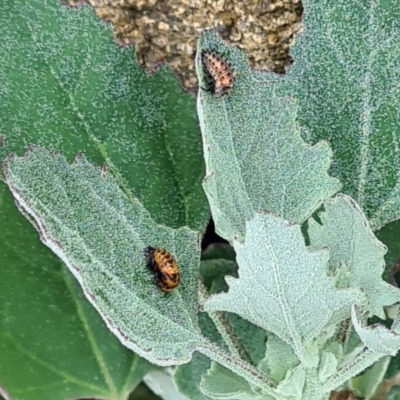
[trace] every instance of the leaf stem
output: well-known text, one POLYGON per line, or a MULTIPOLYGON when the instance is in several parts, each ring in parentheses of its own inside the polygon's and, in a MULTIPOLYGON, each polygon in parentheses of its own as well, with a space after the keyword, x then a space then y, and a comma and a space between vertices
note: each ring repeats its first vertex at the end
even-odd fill
MULTIPOLYGON (((223 312, 215 311, 207 311, 207 313, 213 322, 228 348, 231 354, 244 360, 249 363, 252 363, 252 360, 243 346, 240 342, 235 334, 232 330, 232 328, 226 319, 223 312)), ((207 291, 203 284, 200 284, 200 303, 204 303, 208 296, 207 291)))
POLYGON ((251 386, 260 388, 264 393, 273 397, 276 399, 283 400, 283 396, 274 389, 271 381, 251 364, 246 362, 240 358, 228 353, 212 342, 204 338, 197 348, 199 352, 228 369, 245 379, 251 386))
POLYGON ((358 354, 358 356, 350 363, 344 366, 334 374, 324 386, 322 390, 327 393, 333 391, 344 383, 360 373, 383 357, 384 355, 374 352, 366 347, 365 350, 358 354))

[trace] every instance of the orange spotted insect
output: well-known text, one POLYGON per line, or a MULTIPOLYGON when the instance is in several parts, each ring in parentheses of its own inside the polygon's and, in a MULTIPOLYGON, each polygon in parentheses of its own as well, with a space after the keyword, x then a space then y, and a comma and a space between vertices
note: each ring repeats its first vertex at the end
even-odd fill
POLYGON ((203 64, 207 82, 207 91, 211 92, 213 96, 217 98, 229 93, 233 86, 234 78, 233 70, 226 60, 225 60, 219 55, 214 52, 210 51, 204 51, 201 55, 202 62, 203 64))
POLYGON ((178 266, 172 255, 164 249, 157 249, 150 246, 145 249, 144 253, 146 258, 148 268, 154 273, 154 278, 156 283, 163 292, 170 292, 175 289, 178 285, 180 281, 180 274, 178 266))

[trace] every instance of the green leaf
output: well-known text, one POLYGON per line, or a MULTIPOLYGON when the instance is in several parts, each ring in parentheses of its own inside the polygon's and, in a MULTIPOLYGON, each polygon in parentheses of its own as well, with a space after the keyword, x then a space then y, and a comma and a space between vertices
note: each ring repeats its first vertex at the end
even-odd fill
POLYGON ((0 149, 0 159, 12 152, 23 153, 28 145, 35 144, 60 151, 71 161, 80 150, 90 161, 102 164, 105 160, 120 184, 132 199, 137 197, 157 222, 172 227, 188 226, 203 232, 209 218, 208 204, 200 184, 205 174, 194 97, 183 93, 175 76, 165 66, 149 76, 138 65, 132 48, 121 49, 114 43, 110 27, 98 21, 90 7, 69 8, 55 0, 5 0, 0 3, 0 32, 2 39, 0 46, 0 101, 2 108, 0 115, 0 132, 4 137, 4 147, 0 149))
POLYGON ((236 255, 233 247, 228 244, 224 243, 214 243, 210 245, 202 252, 201 257, 202 261, 211 260, 222 259, 235 262, 236 258, 236 255))
MULTIPOLYGON (((97 19, 90 7, 69 8, 55 0, 5 0, 0 3, 0 104, 0 159, 12 152, 23 154, 28 145, 37 144, 60 151, 71 161, 80 150, 89 160, 100 165, 106 161, 119 184, 130 197, 138 196, 156 221, 175 227, 187 225, 202 232, 209 218, 208 205, 201 186, 204 169, 194 96, 183 94, 175 75, 164 67, 148 76, 138 65, 132 48, 121 49, 114 43, 110 27, 97 19)), ((17 211, 7 186, 0 181, 0 267, 1 283, 0 304, 7 304, 7 308, 0 307, 0 348, 7 348, 7 356, 0 350, 0 380, 13 396, 15 389, 29 391, 17 398, 31 400, 50 400, 81 397, 123 398, 141 379, 148 364, 122 345, 109 331, 96 312, 80 294, 82 290, 74 284, 73 291, 67 284, 68 271, 56 257, 39 242, 37 233, 17 211), (106 362, 119 396, 113 396, 105 382, 77 311, 77 306, 85 309, 87 321, 102 350, 107 353, 106 362), (13 322, 13 337, 18 334, 19 343, 27 351, 23 354, 9 342, 7 324, 13 322), (55 375, 37 366, 37 359, 61 375, 55 375), (80 385, 72 384, 62 376, 63 372, 72 376, 80 385), (10 372, 11 359, 14 367, 10 372)))
POLYGON ((33 228, 12 203, 12 197, 5 185, 0 185, 0 202, 1 206, 0 221, 0 240, 2 247, 0 258, 2 288, 0 294, 0 377, 1 385, 12 399, 25 400, 61 400, 73 398, 90 398, 97 397, 110 400, 124 400, 132 389, 138 384, 150 368, 150 364, 120 344, 118 340, 107 328, 95 309, 85 300, 81 289, 76 281, 62 263, 43 246, 33 228), (8 218, 13 221, 17 229, 9 229, 8 218))
POLYGON ((400 235, 400 221, 394 221, 381 229, 375 232, 377 238, 381 241, 387 246, 388 250, 385 256, 385 263, 386 265, 384 275, 385 280, 387 280, 396 262, 399 258, 400 252, 400 241, 397 239, 400 235))
POLYGON ((398 386, 393 386, 390 390, 386 400, 400 400, 400 387, 398 386))
MULTIPOLYGON (((210 397, 214 399, 245 400, 273 400, 274 398, 267 395, 252 390, 251 386, 242 378, 238 376, 231 371, 215 363, 213 363, 211 368, 203 378, 201 384, 202 389, 210 397)), ((289 372, 287 378, 276 388, 282 397, 276 397, 282 399, 301 400, 305 381, 305 375, 304 370, 300 365, 293 370, 289 372)))
POLYGON ((265 357, 259 362, 258 368, 262 371, 266 372, 271 379, 278 383, 283 380, 287 372, 295 367, 299 364, 299 361, 295 355, 292 348, 286 343, 277 337, 276 335, 270 334, 268 338, 265 357))
POLYGON ((368 308, 370 316, 375 315, 385 320, 384 306, 388 306, 400 301, 400 290, 382 280, 382 274, 384 270, 384 256, 387 250, 385 246, 377 240, 369 226, 368 221, 357 204, 349 197, 345 195, 338 195, 333 199, 326 200, 324 204, 325 211, 319 214, 322 225, 311 219, 309 223, 309 234, 312 250, 317 250, 323 248, 328 248, 330 253, 329 266, 331 271, 336 272, 341 269, 347 272, 347 287, 361 288, 365 294, 369 302, 368 308))
POLYGON ((266 210, 298 223, 304 222, 316 209, 324 199, 334 194, 340 187, 339 182, 327 175, 332 155, 328 143, 322 142, 313 148, 303 142, 296 124, 297 112, 297 103, 291 98, 278 98, 272 86, 268 84, 267 76, 251 70, 244 53, 235 48, 227 46, 213 32, 207 31, 199 39, 197 62, 198 73, 201 85, 206 85, 200 54, 204 51, 216 51, 231 65, 236 75, 232 91, 224 97, 216 98, 204 91, 200 91, 198 98, 198 113, 202 130, 207 174, 204 185, 218 233, 230 241, 235 237, 243 237, 245 229, 245 221, 251 219, 257 211, 266 210))
POLYGON ((192 359, 189 363, 177 367, 174 377, 174 381, 180 393, 181 393, 191 400, 210 400, 210 398, 204 394, 200 388, 200 382, 203 375, 206 374, 211 364, 209 358, 199 353, 195 352, 193 355, 192 359))
POLYGON ((390 361, 390 357, 382 357, 379 361, 375 363, 372 367, 368 369, 361 375, 351 380, 351 385, 352 389, 356 389, 358 393, 363 397, 361 398, 371 399, 374 394, 383 380, 389 363, 390 361))
POLYGON ((385 379, 390 379, 397 375, 400 371, 400 355, 399 353, 395 356, 390 358, 390 362, 387 369, 385 376, 385 379))
MULTIPOLYGON (((229 246, 224 245, 222 246, 213 246, 209 248, 202 254, 207 260, 201 262, 200 271, 205 285, 212 294, 225 289, 226 284, 223 285, 223 278, 227 273, 230 274, 237 271, 237 264, 231 261, 233 249, 229 246)), ((211 365, 211 360, 203 355, 195 352, 190 362, 177 367, 174 377, 175 382, 181 393, 182 393, 192 400, 209 400, 210 398, 203 393, 200 388, 200 382, 203 375, 206 374, 211 365)), ((231 333, 235 335, 255 365, 257 365, 265 353, 266 332, 254 325, 234 314, 226 313, 225 318, 231 329, 231 333)), ((199 323, 203 335, 213 342, 224 348, 226 347, 221 336, 213 323, 206 313, 199 313, 199 323)))
POLYGON ((400 333, 393 329, 389 329, 381 324, 376 324, 372 326, 367 326, 365 316, 361 314, 357 307, 353 305, 352 310, 352 320, 355 330, 363 343, 367 347, 375 353, 384 356, 388 355, 395 356, 400 349, 400 333))
POLYGON ((399 158, 400 136, 400 88, 398 84, 400 56, 400 32, 398 25, 400 14, 400 3, 396 0, 375 1, 354 1, 305 0, 304 4, 306 11, 305 30, 297 39, 293 51, 295 62, 285 79, 281 80, 277 88, 278 93, 283 96, 296 96, 299 108, 297 121, 300 125, 302 135, 308 143, 316 143, 323 139, 329 139, 335 156, 331 171, 343 184, 343 192, 354 198, 368 218, 374 230, 400 217, 400 165, 399 158))
POLYGON ((166 368, 162 369, 155 369, 151 371, 144 377, 144 381, 147 386, 151 388, 153 393, 157 394, 161 399, 166 400, 188 400, 188 398, 179 393, 174 383, 173 378, 173 372, 171 368, 166 368))
POLYGON ((329 326, 336 324, 350 315, 350 305, 364 300, 362 294, 356 289, 338 290, 335 286, 335 280, 325 274, 329 255, 327 251, 309 252, 305 245, 299 225, 292 225, 277 216, 258 214, 247 223, 246 240, 244 244, 234 241, 239 267, 239 279, 226 277, 230 292, 211 296, 205 304, 206 309, 212 311, 222 310, 235 313, 268 331, 273 333, 291 346, 300 361, 305 361, 307 357, 308 347, 313 339, 329 326))
POLYGON ((4 164, 6 180, 20 208, 36 226, 44 243, 62 259, 80 283, 88 300, 96 307, 108 326, 124 345, 156 364, 167 365, 183 363, 189 361, 198 341, 197 320, 197 300, 199 243, 198 234, 187 228, 175 230, 156 224, 149 214, 138 201, 132 202, 120 191, 113 177, 109 174, 101 173, 100 169, 88 163, 84 156, 79 156, 71 167, 62 155, 54 155, 43 149, 34 148, 23 157, 9 157, 4 164), (181 268, 181 285, 171 293, 164 293, 154 284, 152 272, 148 270, 143 252, 148 245, 169 250, 181 268), (160 336, 159 332, 169 332, 160 336))
MULTIPOLYGON (((211 365, 211 360, 202 354, 195 352, 190 362, 183 365, 180 365, 176 368, 174 376, 174 381, 180 393, 192 400, 209 400, 209 397, 204 394, 200 388, 200 383, 202 375, 206 374, 211 365)), ((209 316, 205 313, 199 313, 199 325, 204 336, 222 347, 226 347, 223 342, 223 340, 209 316)))
POLYGON ((212 363, 211 368, 203 378, 201 384, 202 389, 211 399, 242 400, 270 400, 270 397, 263 394, 258 394, 253 392, 248 382, 231 371, 223 367, 216 363, 212 363))

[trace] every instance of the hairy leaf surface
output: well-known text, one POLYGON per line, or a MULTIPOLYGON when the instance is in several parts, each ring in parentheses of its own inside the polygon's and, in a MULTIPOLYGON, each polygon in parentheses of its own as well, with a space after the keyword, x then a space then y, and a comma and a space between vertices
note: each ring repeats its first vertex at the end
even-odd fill
POLYGON ((60 151, 71 161, 79 151, 83 151, 89 160, 101 164, 106 161, 119 183, 130 196, 138 198, 156 222, 172 227, 188 226, 202 232, 209 218, 208 205, 200 183, 204 176, 204 163, 201 152, 201 140, 195 109, 195 97, 183 93, 175 76, 165 66, 151 75, 146 74, 138 64, 132 47, 120 48, 113 40, 110 27, 97 19, 90 7, 69 8, 55 0, 7 0, 0 3, 0 31, 2 39, 0 46, 0 102, 2 106, 0 113, 0 133, 3 144, 0 148, 0 159, 12 152, 23 154, 28 146, 34 144, 60 151))
POLYGON ((202 389, 210 398, 218 400, 273 400, 271 397, 253 392, 250 385, 245 380, 229 370, 216 363, 212 363, 211 367, 202 379, 201 386, 202 389))
POLYGON ((307 250, 299 225, 292 225, 283 219, 267 214, 258 214, 247 224, 246 243, 234 242, 239 268, 239 278, 226 277, 230 292, 211 296, 205 305, 207 310, 221 310, 233 312, 276 335, 291 346, 300 361, 305 360, 308 344, 330 325, 335 324, 350 316, 350 305, 361 301, 363 297, 357 289, 340 290, 336 288, 334 278, 327 276, 327 263, 330 255, 327 250, 312 252, 307 250))
POLYGON ((297 112, 297 105, 293 98, 281 98, 276 96, 274 89, 264 76, 252 71, 244 54, 237 49, 226 45, 212 32, 204 32, 199 41, 197 63, 198 73, 201 85, 206 85, 200 54, 206 50, 216 51, 229 63, 235 72, 234 86, 231 92, 222 98, 215 98, 201 88, 198 97, 198 111, 203 137, 203 144, 207 171, 204 184, 218 232, 228 240, 244 235, 245 221, 253 217, 255 211, 266 210, 278 214, 288 220, 300 223, 307 219, 325 198, 334 194, 340 187, 339 181, 328 176, 327 171, 331 162, 331 151, 327 142, 322 142, 314 147, 309 146, 303 142, 296 124, 297 112))
MULTIPOLYGON (((195 111, 195 97, 183 93, 174 74, 165 67, 148 76, 136 62, 133 47, 119 48, 113 40, 110 26, 98 20, 91 7, 70 8, 56 0, 6 0, 0 2, 0 160, 12 152, 22 155, 29 145, 36 144, 61 151, 70 162, 80 150, 85 153, 87 159, 100 165, 106 162, 121 187, 131 198, 138 197, 156 222, 173 227, 187 225, 200 231, 204 229, 209 217, 208 205, 200 183, 205 171, 201 150, 201 138, 195 111)), ((0 181, 0 271, 2 287, 0 296, 0 355, 0 381, 12 398, 24 400, 63 400, 67 398, 91 398, 124 399, 146 373, 149 364, 120 344, 82 294, 82 290, 60 260, 40 242, 37 233, 16 208, 8 187, 0 181)))
POLYGON ((43 149, 38 148, 30 151, 22 158, 14 156, 7 159, 4 166, 6 180, 20 208, 36 226, 44 243, 64 261, 81 285, 89 301, 96 307, 108 326, 126 346, 151 361, 161 365, 188 362, 197 342, 197 301, 199 242, 198 235, 187 228, 175 230, 156 224, 138 201, 132 202, 121 192, 112 176, 89 164, 83 156, 79 156, 71 167, 61 155, 54 155, 43 149), (155 284, 153 274, 147 268, 143 251, 149 245, 158 248, 165 248, 174 256, 181 269, 181 285, 171 293, 162 293, 155 284), (168 334, 160 335, 161 330, 168 334))
POLYGON ((349 196, 339 195, 332 199, 326 200, 324 204, 325 211, 319 215, 323 225, 319 225, 313 218, 309 222, 309 235, 311 243, 310 248, 314 250, 328 247, 330 255, 329 264, 331 271, 344 270, 348 281, 346 287, 358 287, 363 290, 369 302, 369 315, 376 315, 384 319, 385 315, 383 307, 388 306, 400 301, 400 290, 382 280, 382 274, 384 270, 384 256, 387 250, 385 246, 375 238, 366 218, 357 204, 349 196))
POLYGON ((399 83, 400 59, 400 32, 398 25, 400 14, 400 4, 397 0, 377 1, 351 1, 307 0, 303 2, 306 9, 304 24, 306 29, 297 37, 293 52, 295 63, 289 70, 286 78, 281 80, 277 86, 283 85, 284 90, 277 89, 281 95, 295 96, 298 101, 298 119, 302 135, 308 143, 316 143, 323 139, 329 139, 335 156, 330 172, 343 183, 343 191, 355 199, 369 219, 374 230, 400 217, 400 87, 399 83))

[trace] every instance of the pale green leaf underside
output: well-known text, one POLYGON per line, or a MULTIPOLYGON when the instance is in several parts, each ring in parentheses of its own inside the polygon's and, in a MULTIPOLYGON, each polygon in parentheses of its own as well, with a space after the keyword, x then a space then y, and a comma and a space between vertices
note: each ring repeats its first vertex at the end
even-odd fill
POLYGON ((152 392, 164 400, 189 400, 189 398, 179 393, 174 383, 173 378, 173 372, 171 368, 166 368, 161 370, 159 369, 154 369, 145 376, 143 380, 146 385, 150 388, 152 392))
POLYGON ((203 50, 215 51, 228 61, 235 72, 234 87, 229 94, 220 98, 215 98, 201 88, 198 97, 198 111, 203 137, 203 144, 207 171, 204 186, 211 207, 217 230, 221 235, 229 240, 244 234, 246 220, 250 219, 257 211, 266 210, 282 216, 287 220, 300 223, 307 219, 318 206, 322 200, 334 194, 340 187, 339 182, 326 174, 331 162, 331 150, 325 141, 314 147, 306 145, 300 137, 300 132, 296 126, 297 104, 292 98, 278 98, 271 83, 267 81, 267 75, 252 72, 244 53, 235 48, 227 46, 212 32, 206 32, 200 37, 197 60, 197 67, 201 85, 205 85, 200 54, 203 50))
POLYGON ((266 348, 266 354, 258 366, 259 369, 264 372, 277 383, 283 380, 288 370, 293 368, 299 364, 299 361, 293 352, 293 350, 288 344, 277 337, 276 335, 270 334, 267 341, 266 348))
POLYGON ((357 289, 340 290, 335 288, 335 280, 327 276, 326 272, 329 255, 327 249, 312 253, 307 249, 299 226, 290 224, 277 216, 258 214, 247 223, 246 240, 244 244, 234 241, 239 267, 239 278, 226 277, 230 292, 211 296, 205 305, 208 310, 222 310, 236 313, 255 324, 275 334, 292 347, 299 360, 304 360, 306 349, 311 340, 319 335, 323 329, 350 316, 350 304, 362 301, 363 297, 357 289))
POLYGON ((116 334, 123 344, 149 360, 160 365, 188 362, 198 339, 197 326, 197 296, 199 241, 197 233, 185 228, 174 230, 154 223, 148 213, 138 201, 130 202, 121 191, 110 174, 102 174, 100 169, 88 163, 83 156, 79 156, 71 167, 62 156, 39 148, 33 148, 23 157, 12 156, 5 161, 4 170, 7 182, 21 211, 29 218, 39 231, 42 241, 63 260, 82 286, 86 296, 99 312, 109 328, 116 334), (143 252, 148 245, 158 248, 165 248, 174 256, 181 269, 181 285, 170 294, 162 293, 154 283, 152 273, 147 269, 143 252), (160 335, 161 331, 169 334, 160 335))
POLYGON ((362 318, 359 311, 356 306, 353 306, 351 314, 352 322, 357 333, 366 347, 379 355, 385 356, 388 355, 395 356, 400 349, 400 334, 388 328, 381 324, 377 324, 374 326, 367 326, 365 322, 365 318, 362 318))
POLYGON ((384 379, 387 368, 390 361, 390 357, 389 356, 383 357, 370 368, 366 370, 363 374, 351 380, 351 387, 356 389, 359 394, 364 398, 371 399, 374 394, 384 379))
POLYGON ((316 143, 322 139, 329 139, 335 155, 331 171, 343 184, 343 191, 355 199, 370 220, 374 230, 400 217, 400 94, 399 76, 400 66, 400 31, 398 25, 400 17, 400 4, 397 0, 377 1, 355 1, 304 0, 306 12, 304 32, 297 37, 293 52, 295 62, 288 72, 287 78, 280 82, 285 88, 280 95, 296 96, 299 103, 298 118, 303 136, 307 142, 316 143))
POLYGON ((200 386, 202 391, 209 397, 213 399, 222 400, 273 400, 268 396, 254 393, 249 385, 245 380, 229 370, 216 363, 212 363, 211 366, 206 375, 203 376, 200 386))
POLYGON ((375 238, 366 218, 357 204, 349 197, 345 195, 339 195, 332 199, 326 200, 324 204, 325 211, 320 214, 322 225, 311 219, 309 223, 309 235, 311 244, 310 249, 317 250, 323 248, 328 248, 330 253, 329 266, 332 271, 342 268, 348 270, 348 287, 358 287, 363 290, 369 302, 369 314, 385 318, 383 307, 400 301, 400 290, 382 280, 382 274, 384 270, 384 256, 387 250, 385 246, 375 238))

